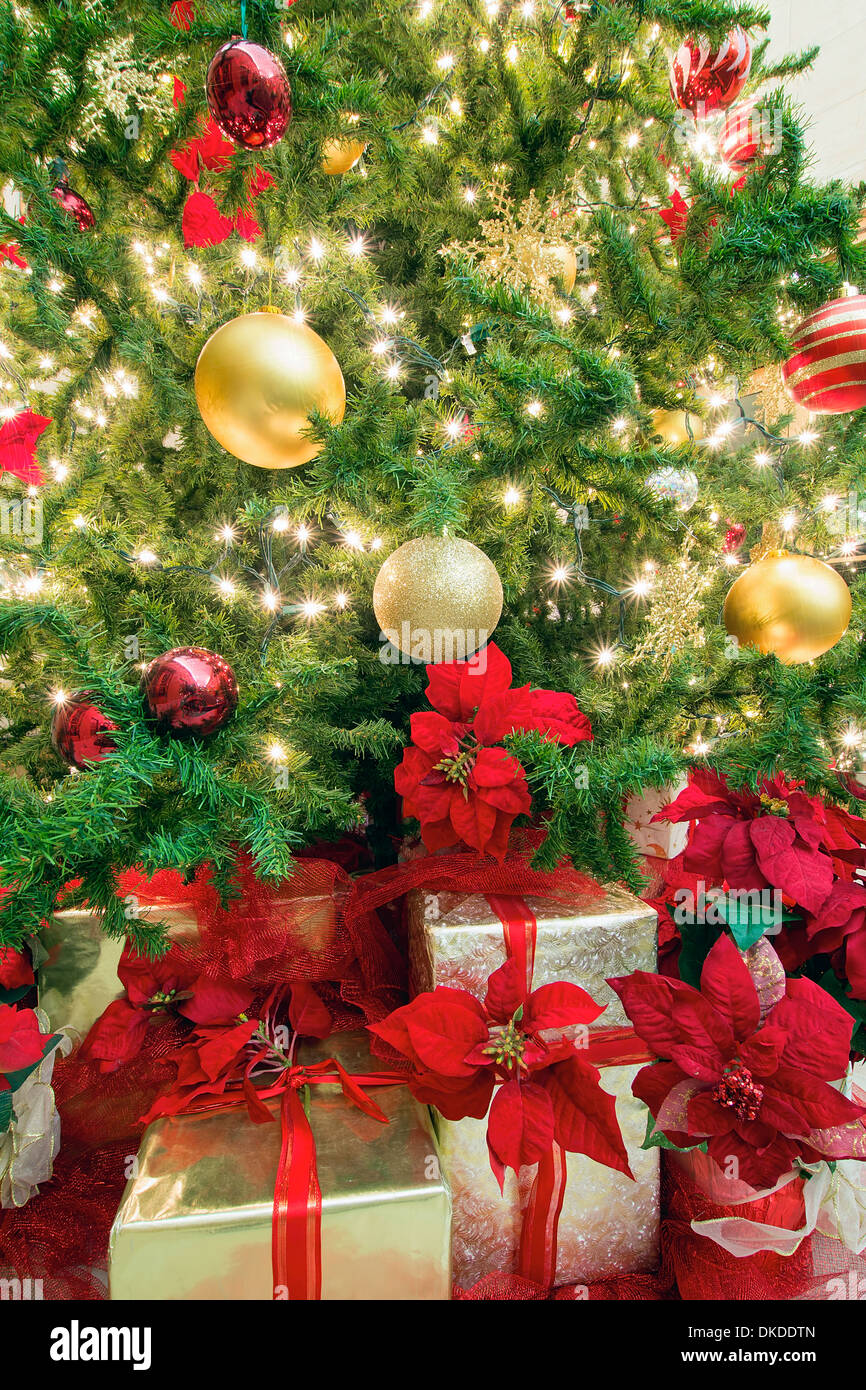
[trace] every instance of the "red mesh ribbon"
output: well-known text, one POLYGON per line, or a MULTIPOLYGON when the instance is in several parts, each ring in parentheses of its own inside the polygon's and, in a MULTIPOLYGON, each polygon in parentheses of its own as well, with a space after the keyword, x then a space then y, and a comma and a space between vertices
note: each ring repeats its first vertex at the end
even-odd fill
POLYGON ((322 992, 338 1031, 383 1017, 401 1002, 405 986, 405 963, 378 918, 371 912, 347 911, 355 887, 346 870, 330 859, 300 858, 290 879, 277 885, 263 883, 255 877, 249 857, 240 856, 232 901, 224 908, 208 868, 201 869, 188 884, 174 871, 164 871, 149 879, 133 871, 119 877, 119 894, 134 896, 158 918, 160 908, 179 907, 193 916, 199 929, 197 939, 184 939, 177 949, 200 973, 242 980, 261 993, 296 979, 323 984, 322 992))

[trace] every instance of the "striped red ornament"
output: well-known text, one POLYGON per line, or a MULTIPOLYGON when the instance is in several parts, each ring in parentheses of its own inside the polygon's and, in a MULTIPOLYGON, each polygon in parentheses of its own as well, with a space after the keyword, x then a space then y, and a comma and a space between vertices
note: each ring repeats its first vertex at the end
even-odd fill
POLYGON ((697 116, 703 116, 712 111, 729 106, 740 94, 748 77, 752 60, 751 44, 747 33, 739 26, 731 31, 718 49, 712 49, 706 40, 685 39, 672 59, 670 65, 670 85, 672 98, 679 107, 690 111, 697 116))
POLYGON ((744 103, 731 108, 726 114, 719 142, 719 153, 724 163, 733 171, 742 172, 754 161, 759 149, 765 148, 762 132, 762 114, 753 103, 744 103))
POLYGON ((791 398, 811 412, 825 414, 844 413, 866 407, 866 294, 831 300, 801 323, 795 331, 792 354, 782 366, 783 381, 791 398))

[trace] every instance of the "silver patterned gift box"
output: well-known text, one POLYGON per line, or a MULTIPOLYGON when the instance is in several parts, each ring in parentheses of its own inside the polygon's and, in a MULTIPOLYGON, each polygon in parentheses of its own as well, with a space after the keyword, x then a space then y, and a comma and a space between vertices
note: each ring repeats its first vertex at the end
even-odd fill
MULTIPOLYGON (((651 1271, 658 1263, 659 1215, 659 1150, 640 1148, 646 1131, 646 1108, 630 1094, 638 1064, 602 1066, 601 1085, 613 1094, 634 1180, 579 1154, 567 1154, 567 1185, 559 1224, 555 1283, 582 1284, 617 1274, 651 1271)), ((609 886, 601 894, 576 897, 568 906, 532 897, 525 899, 538 923, 533 987, 562 980, 579 985, 606 1007, 594 1029, 626 1027, 628 1019, 605 979, 638 970, 655 971, 657 953, 656 912, 624 889, 609 886)), ((453 1258, 455 1283, 466 1289, 487 1273, 517 1270, 522 1218, 534 1177, 534 1167, 508 1173, 502 1195, 492 1172, 486 1142, 486 1121, 470 1118, 453 1121, 435 1116, 443 1167, 453 1198, 453 1258)), ((482 895, 414 891, 409 896, 409 950, 413 994, 441 984, 484 996, 489 975, 506 961, 503 924, 482 895)))

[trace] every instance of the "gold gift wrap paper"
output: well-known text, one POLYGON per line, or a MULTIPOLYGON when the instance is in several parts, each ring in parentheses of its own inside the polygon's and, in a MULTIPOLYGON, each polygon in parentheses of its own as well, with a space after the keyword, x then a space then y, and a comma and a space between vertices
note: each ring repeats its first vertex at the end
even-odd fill
MULTIPOLYGON (((617 1113, 635 1181, 579 1154, 567 1154, 568 1181, 559 1225, 556 1283, 587 1283, 613 1274, 646 1272, 657 1266, 659 1231, 659 1151, 640 1149, 646 1130, 646 1108, 630 1094, 639 1065, 601 1067, 601 1085, 616 1097, 617 1113)), ((657 918, 654 910, 625 890, 613 885, 598 896, 578 896, 568 905, 527 897, 538 924, 533 987, 562 980, 578 985, 607 1007, 592 1028, 627 1027, 628 1017, 605 979, 638 970, 655 971, 657 962, 657 918)), ((523 1214, 536 1169, 508 1172, 503 1195, 490 1167, 485 1121, 469 1118, 454 1122, 436 1116, 443 1170, 452 1189, 454 1280, 465 1289, 487 1273, 516 1271, 523 1214)), ((415 891, 409 898, 409 946, 413 993, 443 985, 465 989, 483 999, 489 975, 507 959, 502 924, 483 896, 415 891)))
MULTIPOLYGON (((616 1097, 617 1114, 635 1181, 581 1154, 567 1153, 567 1183, 558 1231, 555 1283, 588 1283, 611 1275, 651 1271, 658 1263, 659 1219, 659 1149, 641 1150, 646 1127, 645 1109, 631 1094, 631 1082, 639 1069, 638 1065, 601 1068, 601 1086, 616 1097)), ((453 1201, 453 1266, 455 1283, 465 1290, 488 1272, 517 1272, 523 1207, 527 1204, 536 1167, 507 1172, 503 1194, 492 1171, 486 1141, 487 1121, 469 1118, 454 1122, 436 1116, 443 1171, 451 1186, 453 1201)))
MULTIPOLYGON (((105 935, 101 928, 101 913, 84 909, 59 911, 52 916, 48 927, 40 933, 41 950, 47 954, 38 970, 39 1005, 49 1017, 52 1027, 71 1028, 74 1044, 80 1043, 108 1005, 124 993, 117 971, 125 941, 105 935)), ((336 905, 333 895, 301 897, 288 893, 275 899, 271 909, 273 921, 279 927, 281 906, 285 904, 285 921, 291 923, 292 939, 300 948, 313 954, 327 952, 335 942, 337 926, 336 905)), ((179 904, 142 906, 140 919, 164 922, 171 942, 181 944, 198 936, 198 927, 192 904, 179 904)), ((240 918, 244 915, 241 903, 235 909, 240 918)))
MULTIPOLYGON (((605 980, 638 970, 655 971, 657 955, 657 912, 622 888, 609 887, 599 896, 578 896, 568 905, 531 897, 525 898, 538 925, 533 987, 562 980, 578 985, 606 1008, 596 1027, 624 1026, 629 1022, 618 998, 605 980)), ((432 893, 415 889, 409 896, 409 953, 413 994, 441 985, 465 989, 483 1000, 490 974, 504 963, 506 955, 502 923, 481 894, 432 893)))
POLYGON ((120 940, 108 937, 101 931, 101 914, 87 910, 64 910, 54 914, 39 938, 47 956, 37 970, 39 1005, 47 1015, 53 1028, 64 1027, 71 1029, 74 1043, 82 1041, 96 1020, 110 1003, 124 992, 117 971, 124 943, 120 940))
MULTIPOLYGON (((114 1300, 273 1299, 271 1240, 274 1190, 280 1149, 280 1124, 253 1124, 242 1102, 234 1107, 158 1120, 147 1129, 137 1159, 137 1174, 130 1180, 111 1233, 109 1262, 110 1296, 114 1300)), ((315 1141, 322 1200, 322 1300, 442 1300, 450 1298, 450 1195, 441 1171, 430 1118, 403 1086, 370 1087, 370 1094, 389 1119, 385 1126, 348 1103, 338 1086, 316 1083, 310 1087, 310 1119, 315 1141)), ((382 1062, 371 1060, 364 1035, 351 1035, 303 1050, 306 1063, 333 1055, 353 1074, 382 1069, 382 1062)), ((277 1116, 280 1101, 267 1102, 277 1116)))

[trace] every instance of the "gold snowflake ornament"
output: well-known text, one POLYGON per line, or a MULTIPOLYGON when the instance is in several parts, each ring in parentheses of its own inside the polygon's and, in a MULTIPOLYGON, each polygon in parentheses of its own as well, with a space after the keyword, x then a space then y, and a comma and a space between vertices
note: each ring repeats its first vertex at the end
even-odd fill
POLYGON ((492 214, 479 222, 479 237, 467 243, 453 242, 443 248, 443 255, 468 257, 484 279, 505 284, 516 291, 530 293, 534 298, 551 307, 558 306, 574 286, 578 267, 578 257, 573 246, 577 212, 567 207, 568 199, 552 198, 542 202, 533 191, 521 204, 516 204, 508 192, 505 175, 497 174, 485 190, 492 214))

